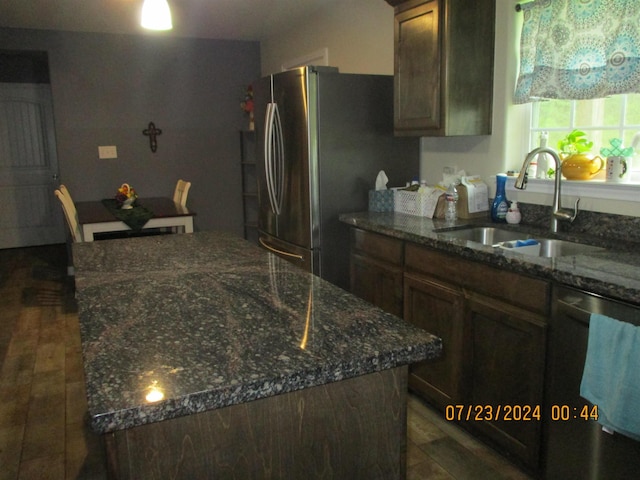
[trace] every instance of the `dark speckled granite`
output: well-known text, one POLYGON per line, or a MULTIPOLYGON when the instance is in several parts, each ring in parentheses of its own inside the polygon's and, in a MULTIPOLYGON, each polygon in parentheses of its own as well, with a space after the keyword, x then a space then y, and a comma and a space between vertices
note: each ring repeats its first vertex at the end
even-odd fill
MULTIPOLYGON (((574 221, 570 223, 561 222, 560 227, 561 231, 570 234, 586 235, 612 248, 625 248, 636 251, 640 242, 640 217, 635 217, 581 210, 574 221)), ((542 205, 530 204, 519 202, 518 205, 527 224, 549 229, 552 207, 542 205)))
POLYGON ((605 247, 604 251, 596 253, 553 258, 535 257, 511 252, 497 247, 485 246, 463 240, 447 239, 434 230, 451 228, 442 220, 391 213, 363 212, 340 215, 340 221, 353 226, 439 249, 468 259, 484 262, 494 266, 551 280, 559 283, 628 302, 640 306, 640 243, 618 241, 614 243, 600 237, 600 230, 596 236, 577 232, 566 232, 554 235, 550 234, 548 230, 524 225, 492 224, 484 220, 467 220, 459 219, 456 227, 475 225, 489 225, 531 233, 540 237, 565 239, 605 247))
POLYGON ((441 351, 441 340, 412 326, 244 241, 228 234, 201 232, 193 234, 171 235, 76 244, 73 250, 89 411, 93 430, 104 433, 319 385, 436 357, 441 351), (165 393, 165 400, 155 403, 145 402, 145 396, 153 382, 165 393))

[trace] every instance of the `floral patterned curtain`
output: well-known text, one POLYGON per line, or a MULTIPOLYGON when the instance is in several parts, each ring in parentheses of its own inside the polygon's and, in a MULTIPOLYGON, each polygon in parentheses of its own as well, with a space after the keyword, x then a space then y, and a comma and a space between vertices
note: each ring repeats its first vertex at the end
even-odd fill
POLYGON ((514 102, 520 104, 545 99, 564 99, 575 100, 600 98, 615 94, 630 93, 640 93, 640 0, 538 0, 522 5, 524 20, 520 49, 520 67, 514 102))

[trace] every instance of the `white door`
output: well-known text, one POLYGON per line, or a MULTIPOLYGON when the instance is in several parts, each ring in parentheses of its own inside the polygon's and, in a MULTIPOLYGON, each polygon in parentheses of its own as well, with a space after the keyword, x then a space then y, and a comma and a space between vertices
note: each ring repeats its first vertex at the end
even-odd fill
POLYGON ((0 83, 0 248, 9 248, 60 243, 65 242, 65 232, 61 207, 53 193, 58 183, 58 168, 50 86, 46 84, 26 84, 0 83))

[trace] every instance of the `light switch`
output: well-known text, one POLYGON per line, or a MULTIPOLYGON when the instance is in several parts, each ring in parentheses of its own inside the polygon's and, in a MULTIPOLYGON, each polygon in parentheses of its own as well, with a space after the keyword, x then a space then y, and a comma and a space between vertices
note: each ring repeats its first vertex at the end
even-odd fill
POLYGON ((117 158, 117 150, 116 146, 100 146, 98 147, 99 153, 99 158, 102 159, 113 159, 117 158))

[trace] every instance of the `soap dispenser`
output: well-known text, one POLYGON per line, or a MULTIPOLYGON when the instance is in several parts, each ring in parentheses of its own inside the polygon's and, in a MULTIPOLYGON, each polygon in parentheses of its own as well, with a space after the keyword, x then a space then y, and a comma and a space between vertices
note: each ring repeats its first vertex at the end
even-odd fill
POLYGON ((522 217, 518 205, 516 201, 514 201, 509 208, 505 216, 507 223, 512 224, 519 224, 522 217))
POLYGON ((496 174, 496 193, 491 210, 491 218, 493 222, 504 223, 506 219, 505 220, 509 205, 508 201, 506 197, 505 188, 507 178, 507 174, 496 174))

